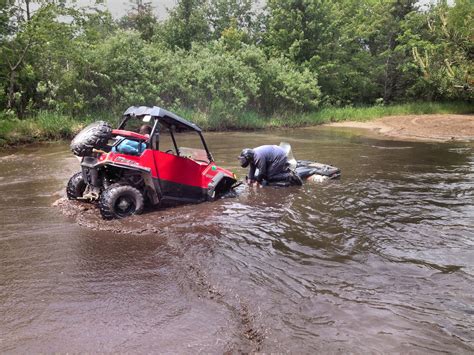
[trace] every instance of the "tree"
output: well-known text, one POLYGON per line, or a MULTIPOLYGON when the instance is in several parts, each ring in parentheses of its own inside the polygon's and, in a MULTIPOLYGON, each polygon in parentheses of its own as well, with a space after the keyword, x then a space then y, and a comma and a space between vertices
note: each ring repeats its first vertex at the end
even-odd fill
POLYGON ((161 27, 160 36, 171 48, 179 48, 187 50, 190 50, 193 42, 206 42, 209 38, 209 27, 206 18, 205 2, 202 0, 179 0, 176 7, 169 12, 169 17, 161 27))
POLYGON ((338 105, 350 103, 354 100, 359 101, 369 100, 373 94, 374 88, 370 81, 372 76, 366 74, 371 68, 371 56, 367 49, 367 44, 357 27, 357 22, 354 18, 365 21, 365 17, 356 15, 364 10, 359 1, 345 1, 338 3, 321 0, 295 0, 289 1, 271 0, 268 4, 269 13, 264 43, 270 57, 286 56, 291 62, 308 69, 316 75, 323 94, 325 103, 338 105))
MULTIPOLYGON (((31 22, 30 0, 26 0, 24 9, 21 1, 6 0, 2 3, 2 7, 0 11, 1 31, 0 41, 1 49, 0 53, 2 64, 5 69, 2 76, 6 87, 6 108, 10 110, 14 108, 16 102, 20 100, 21 96, 18 92, 19 79, 20 73, 24 66, 25 61, 33 44, 32 29, 35 26, 31 22)), ((17 112, 21 115, 20 104, 17 108, 17 112)))
POLYGON ((456 2, 453 6, 449 6, 445 0, 431 6, 428 11, 412 13, 403 23, 403 33, 399 36, 400 48, 410 54, 410 60, 403 69, 412 71, 412 76, 416 79, 408 89, 409 94, 413 97, 422 97, 430 100, 445 99, 473 99, 473 93, 471 88, 474 83, 473 72, 474 45, 472 41, 474 34, 472 25, 474 9, 474 5, 471 1, 461 0, 456 2))
POLYGON ((379 8, 382 12, 380 13, 382 21, 381 23, 382 27, 380 32, 381 36, 377 36, 377 44, 382 51, 380 55, 384 57, 384 72, 380 80, 383 87, 383 96, 384 102, 390 102, 396 97, 401 96, 405 89, 401 73, 400 68, 409 57, 407 53, 397 50, 399 43, 398 38, 402 31, 401 25, 405 19, 411 12, 415 10, 415 0, 398 0, 379 8))
POLYGON ((57 5, 52 3, 36 4, 34 13, 30 11, 30 20, 20 12, 21 21, 9 19, 17 26, 16 31, 3 40, 1 58, 5 64, 6 81, 2 85, 6 92, 6 96, 3 107, 15 110, 20 117, 30 110, 42 108, 51 109, 75 114, 82 111, 86 108, 90 109, 95 101, 94 97, 90 97, 89 93, 94 93, 96 85, 94 71, 90 69, 89 54, 93 48, 113 30, 112 18, 108 12, 99 10, 94 7, 85 9, 68 7, 58 1, 57 5))
POLYGON ((123 16, 119 21, 120 26, 125 29, 132 29, 136 30, 141 34, 141 38, 147 41, 151 40, 155 32, 155 28, 157 24, 157 19, 154 13, 154 10, 151 2, 142 0, 129 0, 131 7, 127 15, 123 16))
POLYGON ((210 0, 207 9, 207 20, 209 23, 213 38, 218 39, 226 29, 233 28, 248 34, 252 31, 253 23, 255 20, 255 14, 252 9, 253 2, 250 0, 210 0))

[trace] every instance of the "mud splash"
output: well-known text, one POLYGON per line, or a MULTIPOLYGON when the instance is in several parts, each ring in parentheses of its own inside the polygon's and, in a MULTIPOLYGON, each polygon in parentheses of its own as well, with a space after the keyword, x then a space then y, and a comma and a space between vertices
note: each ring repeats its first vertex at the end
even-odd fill
POLYGON ((132 216, 125 219, 118 219, 106 221, 102 219, 98 207, 95 203, 90 203, 78 201, 71 201, 64 197, 55 201, 52 206, 59 209, 62 214, 74 220, 78 225, 97 231, 103 231, 129 235, 142 235, 155 234, 186 233, 191 231, 194 233, 209 233, 214 235, 219 233, 220 227, 211 221, 206 222, 206 216, 201 213, 194 205, 181 206, 173 208, 151 209, 146 209, 142 215, 138 216, 132 216))
POLYGON ((182 287, 187 288, 186 293, 191 292, 201 299, 207 299, 227 309, 237 321, 234 335, 240 340, 226 343, 223 348, 225 352, 253 352, 260 351, 268 328, 260 324, 260 317, 258 312, 253 312, 247 302, 234 290, 212 283, 205 271, 207 267, 200 262, 204 255, 193 255, 192 249, 197 245, 189 245, 189 241, 205 235, 200 241, 205 243, 206 254, 213 250, 218 239, 222 237, 220 232, 222 228, 214 223, 193 223, 187 222, 201 218, 195 206, 183 206, 172 208, 145 211, 142 215, 120 220, 105 221, 101 218, 98 205, 79 201, 71 201, 66 198, 60 198, 53 203, 53 207, 57 208, 67 217, 71 219, 80 226, 97 231, 108 232, 136 237, 153 234, 166 239, 166 244, 179 259, 175 267, 181 269, 180 275, 186 275, 181 280, 182 287), (182 235, 182 239, 170 236, 182 235), (216 240, 208 240, 211 235, 216 240), (190 238, 187 242, 186 236, 190 238))
POLYGON ((71 201, 64 197, 54 202, 52 206, 58 208, 61 213, 66 216, 73 219, 78 225, 87 228, 97 231, 103 231, 129 235, 158 234, 168 233, 170 228, 175 226, 173 220, 166 219, 166 217, 174 217, 173 214, 164 215, 154 218, 154 224, 147 223, 147 219, 139 216, 133 216, 124 220, 117 220, 105 221, 101 218, 99 210, 96 204, 77 201, 71 201), (163 223, 159 224, 161 220, 163 223))

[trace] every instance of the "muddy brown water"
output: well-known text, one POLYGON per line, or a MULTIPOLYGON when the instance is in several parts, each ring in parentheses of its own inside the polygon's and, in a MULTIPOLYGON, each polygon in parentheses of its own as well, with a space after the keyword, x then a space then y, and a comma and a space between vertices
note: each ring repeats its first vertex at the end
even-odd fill
POLYGON ((474 349, 474 145, 470 143, 445 144, 400 142, 369 137, 355 130, 328 127, 253 133, 218 133, 205 135, 217 161, 242 176, 245 172, 237 166, 235 157, 242 147, 289 141, 298 159, 313 159, 338 166, 344 171, 341 181, 284 189, 239 187, 238 196, 214 202, 153 211, 126 220, 103 222, 94 206, 64 200, 64 188, 68 178, 80 168, 65 143, 34 146, 0 153, 0 352, 28 353, 51 352, 212 353, 254 351, 304 353, 327 352, 370 352, 471 353, 474 349))

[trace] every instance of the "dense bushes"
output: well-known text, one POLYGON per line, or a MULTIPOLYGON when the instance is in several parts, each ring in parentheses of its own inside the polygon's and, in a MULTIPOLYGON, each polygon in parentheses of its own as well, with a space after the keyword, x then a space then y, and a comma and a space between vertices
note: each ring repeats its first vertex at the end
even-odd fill
POLYGON ((149 2, 131 0, 132 10, 121 19, 115 20, 99 6, 83 9, 47 1, 32 1, 27 2, 9 1, 0 8, 0 109, 11 115, 22 117, 44 110, 77 116, 110 111, 118 113, 131 104, 162 105, 175 110, 184 110, 213 121, 213 126, 231 127, 238 124, 239 115, 283 117, 292 112, 311 112, 322 107, 362 105, 417 100, 462 100, 472 103, 473 37, 472 20, 474 6, 470 0, 457 0, 452 7, 442 0, 419 10, 416 0, 374 2, 370 0, 325 1, 321 0, 269 0, 265 9, 253 9, 250 1, 206 0, 180 0, 164 22, 157 21, 149 2), (24 7, 36 2, 29 12, 24 7))
POLYGON ((140 34, 134 31, 119 31, 100 46, 95 46, 82 56, 81 61, 75 64, 83 74, 82 78, 76 77, 77 81, 85 81, 84 77, 88 78, 88 85, 77 85, 75 89, 75 102, 80 101, 83 109, 87 112, 101 109, 100 104, 109 105, 118 111, 131 104, 148 105, 161 105, 177 108, 182 106, 203 112, 210 113, 227 120, 244 110, 249 108, 271 114, 283 110, 298 111, 317 108, 319 101, 320 93, 315 74, 306 69, 301 70, 284 58, 267 58, 263 51, 254 45, 241 44, 239 49, 229 50, 222 39, 203 44, 196 44, 188 51, 180 49, 172 50, 163 45, 147 42, 141 39, 140 34))

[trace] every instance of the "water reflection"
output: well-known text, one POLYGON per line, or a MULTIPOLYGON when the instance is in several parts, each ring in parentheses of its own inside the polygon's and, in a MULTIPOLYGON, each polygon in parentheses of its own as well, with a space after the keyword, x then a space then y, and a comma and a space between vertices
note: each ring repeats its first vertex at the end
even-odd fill
POLYGON ((0 352, 60 351, 203 352, 404 352, 467 352, 473 350, 474 298, 471 290, 474 279, 474 146, 470 144, 439 144, 384 141, 336 129, 316 128, 250 133, 229 132, 206 135, 216 160, 244 177, 235 157, 244 146, 290 142, 297 159, 313 159, 340 167, 344 175, 340 181, 284 189, 239 187, 238 196, 209 203, 149 212, 127 220, 103 222, 95 209, 64 201, 59 207, 50 205, 62 195, 65 182, 79 167, 64 145, 39 146, 0 154, 0 190, 2 225, 0 232, 0 301, 4 321, 0 329, 0 352))

